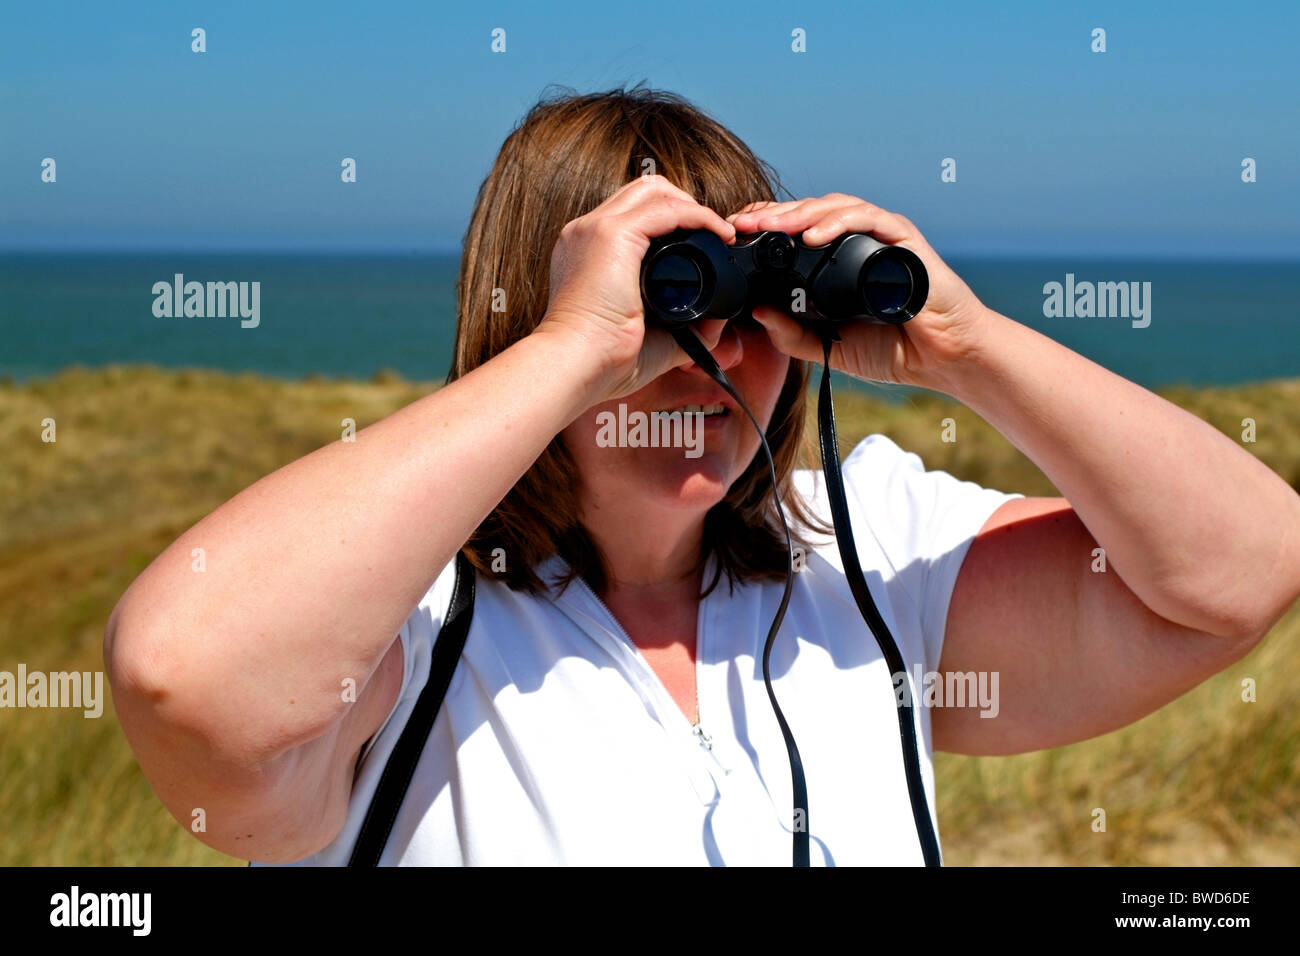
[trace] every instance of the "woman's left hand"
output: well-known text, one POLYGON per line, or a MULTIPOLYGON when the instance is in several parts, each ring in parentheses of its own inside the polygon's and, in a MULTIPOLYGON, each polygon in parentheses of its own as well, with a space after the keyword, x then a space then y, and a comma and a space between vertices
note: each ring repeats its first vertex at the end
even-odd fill
MULTIPOLYGON (((922 311, 903 325, 885 325, 863 322, 845 323, 838 329, 842 340, 831 347, 831 367, 862 379, 946 390, 947 373, 965 360, 980 345, 981 330, 990 313, 961 278, 942 261, 910 220, 847 194, 833 193, 821 197, 781 203, 755 203, 726 218, 740 233, 770 230, 785 232, 811 246, 821 246, 848 232, 867 233, 882 242, 905 247, 920 257, 929 274, 929 295, 922 311)), ((820 363, 824 359, 821 340, 817 332, 773 307, 758 307, 753 313, 777 348, 793 357, 820 363)))

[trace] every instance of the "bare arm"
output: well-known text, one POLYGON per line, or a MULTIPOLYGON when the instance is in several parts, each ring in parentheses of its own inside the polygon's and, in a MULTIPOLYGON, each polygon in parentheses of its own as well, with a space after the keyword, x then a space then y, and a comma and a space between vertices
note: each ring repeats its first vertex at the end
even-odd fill
POLYGON ((390 709, 400 682, 401 660, 395 634, 433 580, 558 431, 588 405, 586 358, 564 334, 534 333, 463 378, 358 432, 355 443, 334 442, 264 477, 195 525, 158 557, 124 595, 109 624, 105 651, 117 706, 144 770, 173 814, 188 824, 193 807, 205 808, 208 842, 226 852, 259 859, 298 858, 314 850, 328 828, 318 820, 260 821, 261 810, 292 803, 290 790, 329 791, 336 797, 322 813, 341 824, 347 793, 329 785, 329 775, 343 769, 390 709), (206 550, 206 571, 191 571, 191 549, 206 550), (344 678, 356 680, 357 702, 342 699, 344 678))
POLYGON ((996 719, 980 719, 976 711, 935 711, 933 722, 935 748, 970 753, 1011 753, 1064 744, 1113 730, 1153 711, 1244 655, 1300 595, 1300 496, 1249 452, 1195 416, 1007 317, 989 311, 978 347, 961 369, 953 368, 942 387, 986 419, 1041 468, 1066 498, 1016 500, 1001 507, 971 546, 954 589, 940 670, 1000 672, 1001 711, 996 719), (1105 549, 1105 572, 1095 571, 1094 548, 1105 549))
MULTIPOLYGON (((595 210, 566 224, 552 252, 548 310, 537 330, 458 380, 358 433, 355 443, 332 443, 258 481, 184 533, 143 572, 116 606, 105 635, 105 659, 119 717, 145 774, 170 812, 186 826, 199 807, 207 818, 203 841, 229 854, 271 862, 298 860, 328 845, 344 825, 357 755, 395 703, 403 670, 397 632, 438 574, 555 436, 587 407, 634 391, 687 358, 664 330, 644 327, 637 277, 650 238, 679 228, 708 227, 730 242, 736 230, 661 176, 647 176, 628 183, 595 210), (205 549, 206 571, 191 570, 193 548, 205 549), (357 700, 346 703, 342 690, 348 678, 356 681, 357 700)), ((702 323, 706 344, 715 348, 725 322, 702 323)))

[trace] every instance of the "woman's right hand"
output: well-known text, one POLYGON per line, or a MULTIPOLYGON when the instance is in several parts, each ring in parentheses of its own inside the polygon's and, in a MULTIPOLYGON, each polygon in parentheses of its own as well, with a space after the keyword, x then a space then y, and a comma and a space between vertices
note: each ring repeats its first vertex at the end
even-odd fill
MULTIPOLYGON (((645 326, 639 271, 652 239, 682 228, 708 228, 729 245, 735 238, 735 228, 716 212, 698 203, 692 196, 657 174, 630 181, 590 212, 565 224, 552 252, 547 313, 535 331, 545 333, 562 332, 573 336, 578 348, 587 349, 598 366, 592 405, 633 393, 671 369, 692 362, 665 329, 645 326)), ((716 347, 726 322, 721 320, 703 320, 695 324, 709 349, 716 347)))

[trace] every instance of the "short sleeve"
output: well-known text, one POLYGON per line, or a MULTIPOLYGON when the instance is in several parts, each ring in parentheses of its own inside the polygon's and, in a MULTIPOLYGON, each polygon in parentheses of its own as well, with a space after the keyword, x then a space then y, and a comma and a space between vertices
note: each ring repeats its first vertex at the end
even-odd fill
POLYGON ((456 562, 454 558, 441 572, 399 629, 397 636, 401 643, 403 673, 401 687, 395 703, 377 732, 364 746, 361 759, 368 755, 373 744, 384 736, 385 732, 399 715, 403 724, 428 677, 434 643, 449 609, 455 582, 456 562))
MULTIPOLYGON (((938 668, 949 604, 960 568, 971 543, 991 515, 1007 501, 1025 496, 987 488, 939 470, 927 471, 918 455, 905 451, 886 436, 873 433, 857 445, 842 464, 845 492, 860 553, 868 533, 873 537, 894 579, 914 604, 923 636, 928 669, 938 668)), ((817 496, 824 501, 824 476, 815 474, 817 496)))

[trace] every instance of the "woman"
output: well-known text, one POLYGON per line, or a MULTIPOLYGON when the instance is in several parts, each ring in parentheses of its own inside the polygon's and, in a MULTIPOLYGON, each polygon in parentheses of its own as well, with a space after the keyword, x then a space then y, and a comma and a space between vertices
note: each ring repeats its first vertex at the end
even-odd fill
MULTIPOLYGON (((941 390, 978 412, 1038 465, 1065 497, 1030 499, 959 482, 873 435, 843 465, 862 564, 909 669, 998 675, 996 704, 919 709, 925 786, 933 808, 930 750, 1001 755, 1060 745, 1110 731, 1147 714, 1247 653, 1300 593, 1300 500, 1278 477, 1209 425, 980 303, 906 218, 844 194, 777 203, 768 168, 730 133, 677 96, 636 89, 540 102, 509 137, 479 193, 461 261, 456 354, 449 384, 342 442, 318 450, 255 483, 181 536, 131 585, 108 622, 106 657, 120 720, 157 795, 185 826, 204 810, 204 843, 258 862, 346 863, 383 767, 429 673, 430 651, 447 611, 458 550, 477 568, 477 602, 466 645, 381 859, 382 863, 789 863, 791 767, 761 679, 761 643, 780 599, 786 558, 756 433, 733 401, 659 329, 645 328, 636 278, 651 239, 677 228, 707 228, 730 243, 736 231, 783 230, 818 246, 845 232, 867 232, 919 254, 932 280, 927 308, 904 326, 848 328, 831 364, 851 376, 941 390), (677 448, 603 447, 598 415, 626 411, 709 410, 700 457, 677 448), (190 570, 195 547, 206 549, 206 572, 190 570), (1105 549, 1107 572, 1094 573, 1096 547, 1105 549)), ((805 557, 771 661, 773 686, 799 745, 809 786, 812 863, 918 863, 921 857, 907 795, 888 671, 847 590, 817 473, 794 470, 803 435, 806 362, 821 361, 820 342, 784 313, 759 308, 751 320, 699 323, 700 334, 766 432, 805 557)))

